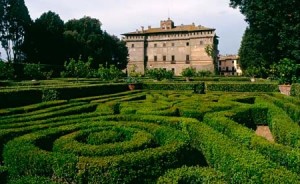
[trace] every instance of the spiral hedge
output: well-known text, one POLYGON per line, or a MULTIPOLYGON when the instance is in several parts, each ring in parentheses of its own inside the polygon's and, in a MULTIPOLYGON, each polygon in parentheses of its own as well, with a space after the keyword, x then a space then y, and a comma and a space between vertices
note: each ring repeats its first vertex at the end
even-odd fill
POLYGON ((214 93, 200 94, 189 91, 142 91, 138 90, 109 94, 46 102, 20 107, 0 109, 0 183, 7 183, 139 183, 299 183, 300 165, 300 133, 298 108, 299 99, 292 97, 286 97, 276 93, 263 94, 259 93, 214 93), (258 125, 269 125, 276 143, 271 143, 264 138, 256 135, 255 130, 258 125))

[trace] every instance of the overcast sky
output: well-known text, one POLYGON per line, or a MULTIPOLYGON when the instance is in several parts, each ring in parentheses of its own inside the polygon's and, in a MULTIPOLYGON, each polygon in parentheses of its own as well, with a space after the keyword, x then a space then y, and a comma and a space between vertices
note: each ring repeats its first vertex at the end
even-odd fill
POLYGON ((160 21, 165 20, 169 17, 174 21, 175 25, 188 24, 192 24, 193 23, 216 29, 216 32, 219 37, 219 49, 221 54, 237 54, 240 44, 242 36, 247 25, 244 20, 244 16, 240 14, 239 10, 229 7, 229 0, 25 0, 25 3, 29 11, 30 16, 34 20, 39 17, 41 14, 50 10, 58 14, 65 22, 71 19, 78 19, 84 16, 88 16, 99 19, 102 24, 102 30, 105 30, 109 33, 121 37, 121 34, 134 31, 142 26, 146 28, 150 25, 153 27, 159 27, 160 21))

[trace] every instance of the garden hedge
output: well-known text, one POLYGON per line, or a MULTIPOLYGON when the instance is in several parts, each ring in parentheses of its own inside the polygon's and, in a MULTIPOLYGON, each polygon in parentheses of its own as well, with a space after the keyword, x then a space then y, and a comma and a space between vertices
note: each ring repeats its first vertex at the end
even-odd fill
POLYGON ((99 84, 97 85, 81 85, 77 86, 71 85, 73 86, 54 87, 40 88, 24 89, 0 90, 0 97, 1 101, 0 104, 0 108, 14 107, 38 103, 42 102, 43 96, 52 95, 54 94, 48 94, 49 90, 56 93, 55 95, 57 100, 70 100, 70 99, 83 97, 92 96, 122 92, 127 91, 129 87, 125 84, 99 84))
POLYGON ((300 84, 298 83, 294 83, 296 84, 292 84, 291 90, 291 94, 292 96, 296 96, 296 97, 300 98, 300 84))
POLYGON ((256 122, 266 121, 267 114, 263 115, 259 120, 254 117, 253 116, 262 108, 258 106, 248 107, 241 108, 241 107, 228 111, 211 113, 206 115, 203 122, 219 132, 227 136, 233 140, 242 144, 250 149, 255 150, 269 158, 271 160, 279 164, 296 173, 300 173, 300 149, 294 149, 290 147, 275 143, 270 142, 262 137, 256 135, 254 131, 257 128, 252 124, 256 124, 256 122), (236 122, 231 119, 236 119, 236 114, 239 114, 238 117, 239 122, 236 122), (250 129, 246 127, 251 127, 255 129, 250 129), (254 121, 250 120, 252 119, 257 119, 254 121))
POLYGON ((188 183, 192 183, 213 184, 225 184, 224 177, 223 173, 214 170, 210 168, 198 167, 188 167, 184 167, 167 171, 164 176, 159 177, 158 181, 156 182, 159 184, 173 184, 188 183))
POLYGON ((215 91, 234 92, 278 92, 278 84, 272 83, 249 83, 251 82, 246 83, 242 83, 238 82, 234 83, 230 82, 207 82, 206 85, 206 91, 215 91))
POLYGON ((299 183, 299 179, 298 175, 279 166, 274 162, 272 162, 257 152, 252 150, 252 151, 242 146, 231 140, 226 136, 214 130, 208 126, 202 123, 190 123, 186 125, 192 141, 192 145, 201 150, 210 166, 224 173, 225 175, 225 181, 232 183, 282 183, 284 180, 284 183, 299 183))

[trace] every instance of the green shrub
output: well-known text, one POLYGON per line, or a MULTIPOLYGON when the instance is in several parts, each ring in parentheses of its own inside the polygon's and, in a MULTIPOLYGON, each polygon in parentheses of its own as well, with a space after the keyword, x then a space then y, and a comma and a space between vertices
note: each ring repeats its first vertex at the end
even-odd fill
POLYGON ((2 79, 6 80, 9 79, 13 79, 14 75, 14 69, 11 63, 7 63, 3 62, 0 58, 0 80, 2 79))
POLYGON ((76 62, 76 60, 72 58, 68 63, 67 60, 64 64, 64 69, 66 70, 62 72, 61 75, 63 77, 74 77, 78 79, 79 78, 85 78, 90 76, 92 74, 89 72, 93 71, 91 70, 91 66, 93 59, 89 57, 87 62, 85 62, 79 58, 76 62))
POLYGON ((263 156, 255 151, 251 151, 231 140, 226 136, 220 133, 213 130, 205 124, 201 123, 190 123, 186 125, 187 130, 190 134, 190 137, 192 141, 192 145, 201 150, 210 166, 224 173, 225 175, 225 181, 232 183, 282 183, 280 182, 289 183, 298 183, 299 179, 297 175, 287 170, 268 160, 263 156), (276 172, 276 175, 272 174, 276 172))
POLYGON ((164 79, 171 79, 173 76, 174 75, 172 71, 167 71, 166 69, 160 68, 153 68, 155 69, 150 69, 146 71, 146 76, 148 76, 150 78, 154 79, 158 81, 160 81, 164 79))
POLYGON ((292 96, 296 96, 296 97, 300 98, 300 84, 299 83, 296 83, 292 84, 291 90, 291 94, 292 96))
POLYGON ((174 83, 176 82, 170 83, 160 83, 154 82, 156 83, 143 83, 142 89, 153 90, 192 90, 196 93, 200 93, 201 94, 205 92, 205 87, 203 82, 199 82, 181 83, 174 83))
POLYGON ((28 177, 23 177, 15 179, 14 178, 11 182, 10 180, 10 184, 59 184, 55 182, 50 180, 49 178, 36 176, 26 176, 28 177))
POLYGON ((227 183, 224 180, 224 175, 220 172, 214 170, 210 168, 192 167, 185 167, 187 166, 180 168, 167 171, 163 176, 159 177, 158 181, 156 182, 159 184, 172 184, 189 183, 193 183, 212 184, 223 184, 227 183))
POLYGON ((24 69, 24 74, 27 78, 32 79, 41 79, 45 78, 42 71, 42 67, 40 63, 36 64, 32 63, 33 64, 25 64, 24 69))
POLYGON ((284 111, 272 103, 260 97, 258 98, 257 99, 257 104, 263 107, 268 108, 268 113, 267 120, 274 137, 274 138, 277 142, 282 144, 284 145, 288 145, 292 147, 299 148, 300 146, 300 128, 298 124, 294 122, 293 121, 284 111))
POLYGON ((59 100, 59 95, 58 91, 57 91, 54 89, 43 89, 42 92, 43 93, 42 97, 42 101, 44 102, 46 101, 50 101, 59 100))
POLYGON ((3 166, 0 166, 0 183, 7 183, 8 176, 8 172, 7 169, 8 171, 7 167, 3 166))
POLYGON ((6 90, 0 91, 0 100, 1 98, 0 104, 0 108, 14 107, 38 103, 42 102, 42 93, 40 90, 34 89, 29 89, 27 90, 6 90))
POLYGON ((190 78, 191 77, 195 77, 197 75, 196 68, 192 67, 188 67, 188 68, 183 69, 181 73, 182 76, 185 77, 190 78))
MULTIPOLYGON (((255 114, 252 113, 252 108, 244 108, 238 107, 240 108, 225 112, 212 113, 205 115, 204 122, 210 126, 214 129, 227 136, 231 139, 237 142, 242 144, 250 149, 255 150, 264 155, 271 160, 279 164, 296 173, 300 173, 300 150, 294 149, 288 146, 284 146, 276 143, 272 143, 265 139, 256 135, 253 130, 247 128, 249 123, 250 119, 255 119, 255 114), (237 123, 231 120, 232 118, 236 120, 236 116, 239 116, 239 122, 237 123)), ((267 119, 267 116, 263 117, 267 119)))
POLYGON ((108 81, 116 81, 122 77, 123 75, 124 77, 124 73, 114 65, 110 65, 110 67, 109 68, 103 67, 105 66, 100 65, 98 71, 98 76, 101 80, 108 81))
POLYGON ((235 83, 229 82, 215 83, 210 82, 206 83, 206 90, 209 91, 215 91, 234 92, 278 92, 278 85, 273 83, 235 83))

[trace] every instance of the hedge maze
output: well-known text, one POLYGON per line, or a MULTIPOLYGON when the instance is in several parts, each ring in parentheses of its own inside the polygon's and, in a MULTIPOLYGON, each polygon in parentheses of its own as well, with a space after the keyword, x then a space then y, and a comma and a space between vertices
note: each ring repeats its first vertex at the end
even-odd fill
POLYGON ((11 183, 15 184, 32 183, 52 184, 63 183, 161 183, 215 183, 219 184, 228 183, 300 183, 300 98, 284 96, 277 93, 261 93, 209 92, 205 94, 198 94, 188 90, 184 91, 140 90, 135 90, 102 95, 45 102, 25 106, 0 109, 0 183, 11 183), (268 125, 276 142, 271 142, 264 138, 256 135, 255 131, 258 125, 268 125))

